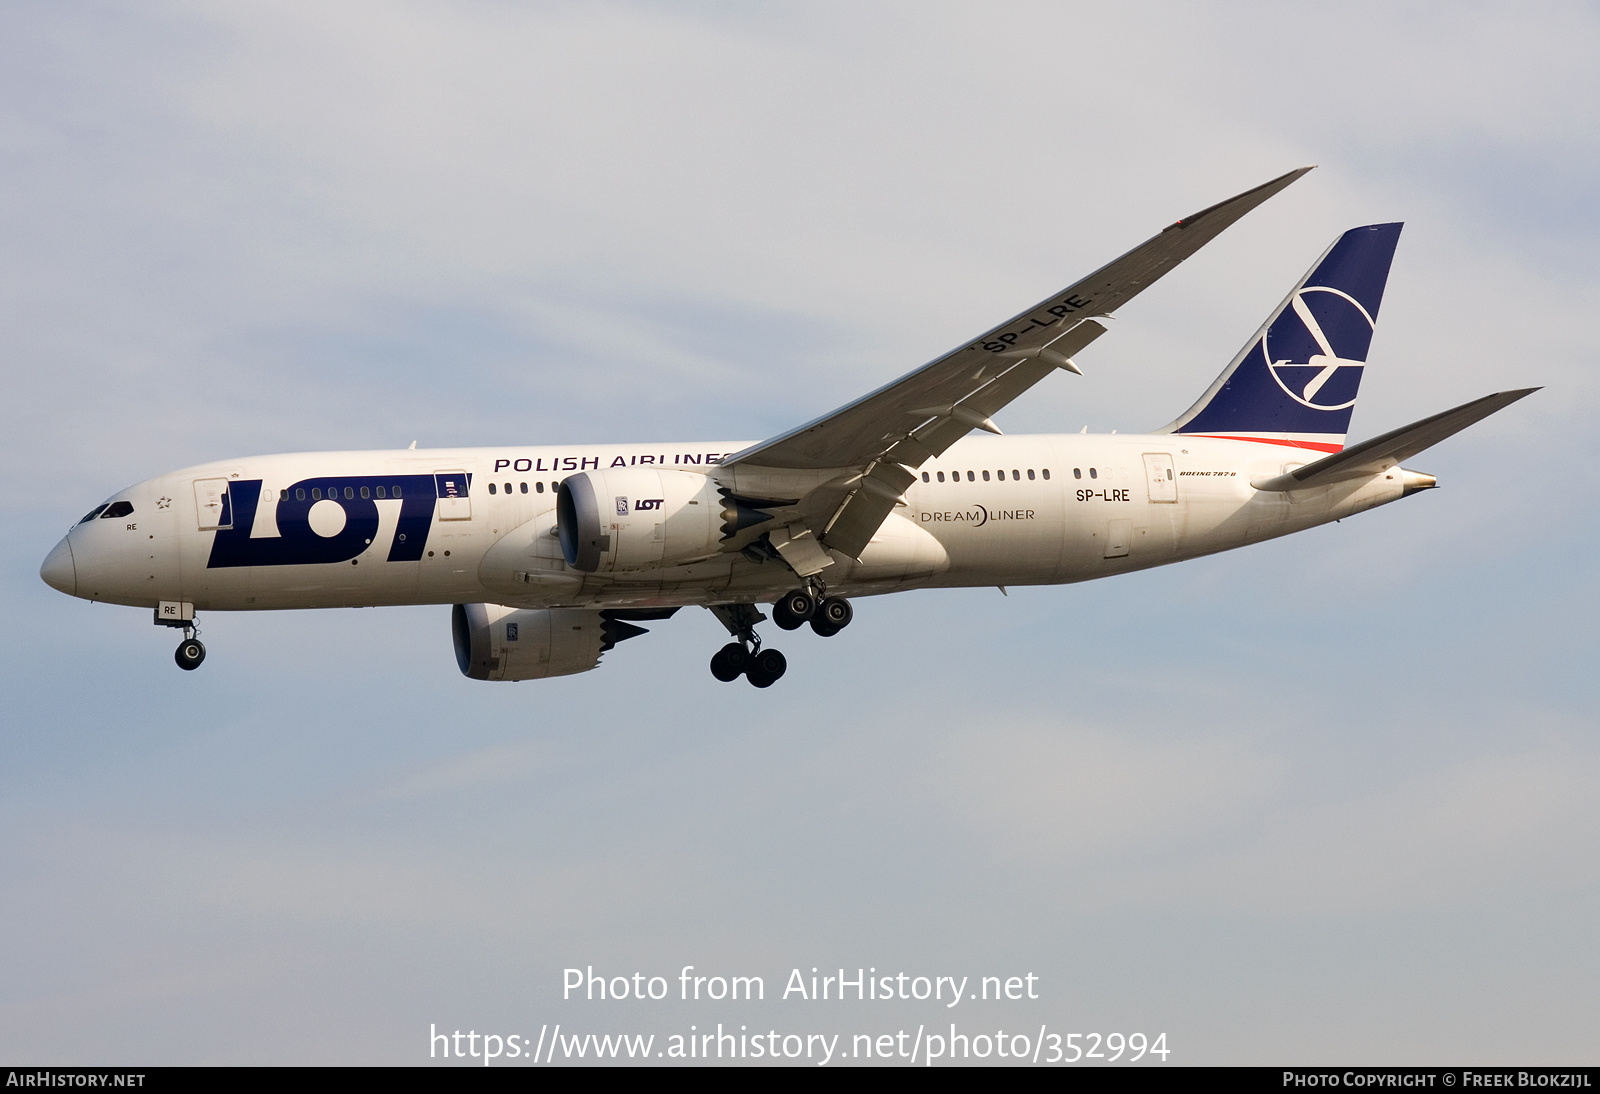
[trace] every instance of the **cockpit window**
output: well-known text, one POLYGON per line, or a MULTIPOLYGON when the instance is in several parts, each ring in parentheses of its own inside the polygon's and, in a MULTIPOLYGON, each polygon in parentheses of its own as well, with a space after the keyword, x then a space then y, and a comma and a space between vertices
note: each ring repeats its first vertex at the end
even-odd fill
POLYGON ((105 502, 93 509, 82 518, 79 523, 85 523, 95 518, 108 506, 105 502))
POLYGON ((100 519, 112 519, 124 517, 132 513, 133 509, 132 503, 124 500, 114 502, 106 506, 100 515, 100 519))

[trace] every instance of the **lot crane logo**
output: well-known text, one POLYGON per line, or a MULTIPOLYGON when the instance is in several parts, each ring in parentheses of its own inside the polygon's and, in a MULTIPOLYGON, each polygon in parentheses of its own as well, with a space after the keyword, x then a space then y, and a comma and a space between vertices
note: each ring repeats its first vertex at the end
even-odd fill
POLYGON ((1262 350, 1270 372, 1284 393, 1302 406, 1321 411, 1344 410, 1354 405, 1375 320, 1353 296, 1336 288, 1307 285, 1298 290, 1291 299, 1291 307, 1284 310, 1262 338, 1262 350), (1340 356, 1332 342, 1337 340, 1350 356, 1340 356), (1281 357, 1274 358, 1274 345, 1281 357))

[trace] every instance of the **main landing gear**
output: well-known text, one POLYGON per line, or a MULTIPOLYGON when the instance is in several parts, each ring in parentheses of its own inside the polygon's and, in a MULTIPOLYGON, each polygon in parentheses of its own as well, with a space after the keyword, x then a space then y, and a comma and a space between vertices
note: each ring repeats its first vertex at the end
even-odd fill
POLYGON ((854 616, 849 601, 841 597, 818 596, 808 589, 795 589, 774 604, 773 617, 778 626, 786 630, 794 630, 809 622, 814 632, 823 637, 831 637, 848 625, 854 616))
POLYGON ((731 682, 743 674, 753 686, 761 688, 769 687, 785 674, 787 663, 782 653, 774 649, 763 649, 759 637, 754 630, 755 624, 767 618, 752 604, 715 605, 711 610, 735 638, 712 657, 710 666, 713 674, 720 681, 731 682))
MULTIPOLYGON (((785 655, 774 649, 764 649, 753 627, 766 618, 753 604, 718 605, 711 609, 735 639, 720 649, 710 660, 711 673, 720 681, 731 682, 742 675, 755 687, 768 688, 785 674, 787 666, 785 655)), ((836 634, 850 623, 854 613, 847 599, 825 595, 825 589, 819 587, 792 590, 773 605, 773 619, 781 629, 795 630, 808 622, 816 634, 826 637, 836 634)))

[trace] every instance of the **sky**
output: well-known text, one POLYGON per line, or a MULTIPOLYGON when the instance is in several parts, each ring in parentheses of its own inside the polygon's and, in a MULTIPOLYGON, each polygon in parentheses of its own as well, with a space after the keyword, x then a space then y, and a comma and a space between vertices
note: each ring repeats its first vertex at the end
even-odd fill
POLYGON ((0 681, 0 1061, 35 1064, 441 1063, 429 1032, 655 1034, 726 1029, 852 1037, 914 1031, 1163 1034, 1173 1064, 1596 1064, 1600 1010, 1600 755, 1594 637, 1600 528, 1580 475, 1600 438, 1592 317, 1600 307, 1600 10, 1589 4, 992 4, 22 3, 0 6, 0 449, 5 460, 0 681), (132 482, 208 460, 278 451, 744 438, 775 435, 942 354, 1189 213, 1308 162, 1321 165, 1121 311, 1114 332, 996 418, 1008 433, 1149 430, 1186 409, 1325 246, 1348 226, 1406 221, 1351 438, 1365 438, 1497 389, 1545 389, 1410 462, 1443 487, 1344 522, 1212 558, 1078 586, 922 592, 863 601, 837 638, 785 637, 789 675, 764 692, 712 680, 705 661, 726 638, 708 612, 682 612, 579 676, 509 685, 467 681, 455 667, 446 607, 205 615, 206 665, 184 674, 146 612, 67 599, 38 580, 42 558, 81 512, 132 482), (1032 977, 1033 1000, 818 1000, 782 992, 813 969, 936 978, 1032 977), (667 982, 661 1001, 562 998, 567 968, 667 982), (681 969, 763 977, 760 1002, 679 999, 681 969))

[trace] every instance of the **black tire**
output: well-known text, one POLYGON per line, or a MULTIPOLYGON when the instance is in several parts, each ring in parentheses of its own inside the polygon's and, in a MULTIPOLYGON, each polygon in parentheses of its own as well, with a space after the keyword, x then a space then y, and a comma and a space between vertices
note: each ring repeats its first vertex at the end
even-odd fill
POLYGON ((853 618, 853 610, 848 600, 841 597, 829 597, 818 606, 814 619, 820 619, 836 633, 849 625, 853 618))
POLYGON ((774 649, 764 649, 755 658, 746 672, 747 678, 752 685, 759 688, 769 687, 785 674, 787 666, 786 659, 782 653, 774 649))
POLYGON ((831 637, 837 634, 840 629, 827 623, 819 612, 811 621, 811 627, 816 634, 822 637, 831 637))
POLYGON ((737 642, 732 642, 720 649, 712 658, 710 664, 711 671, 715 678, 723 682, 731 682, 745 673, 750 666, 751 660, 743 645, 737 642))
POLYGON ((815 612, 818 603, 805 589, 797 589, 789 592, 781 599, 775 607, 781 606, 786 613, 794 617, 801 623, 809 620, 815 612))
POLYGON ((796 616, 787 609, 788 598, 787 597, 773 604, 772 618, 775 624, 782 629, 792 631, 804 625, 805 619, 796 616))
POLYGON ((182 669, 189 671, 196 669, 205 659, 206 651, 204 645, 197 639, 190 638, 180 643, 175 653, 175 663, 182 669))

